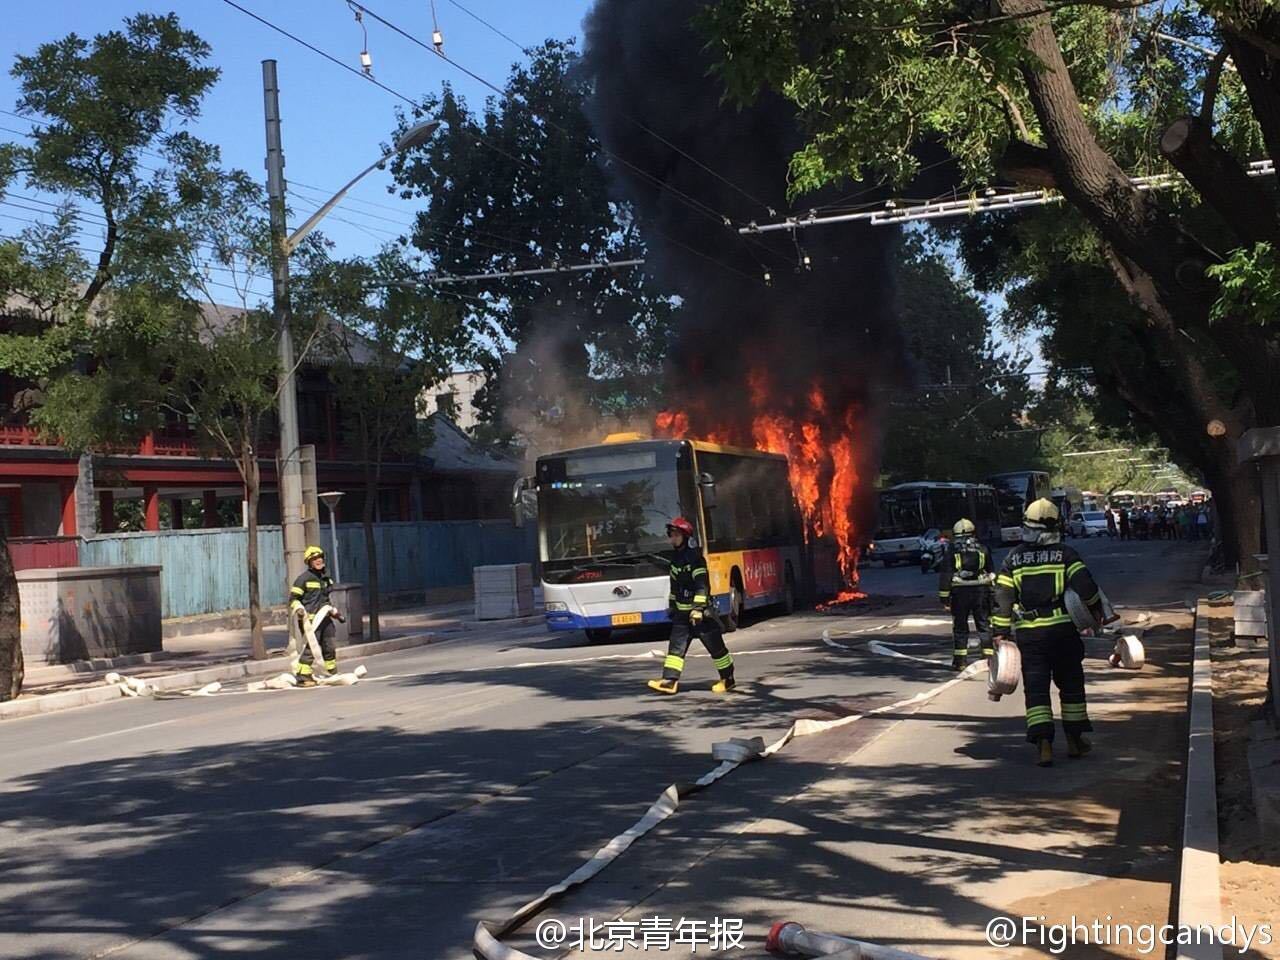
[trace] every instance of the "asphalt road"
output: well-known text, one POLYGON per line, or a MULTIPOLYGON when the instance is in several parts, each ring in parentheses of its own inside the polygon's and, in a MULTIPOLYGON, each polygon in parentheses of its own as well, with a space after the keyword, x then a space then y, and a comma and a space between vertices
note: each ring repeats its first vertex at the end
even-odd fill
MULTIPOLYGON (((232 691, 207 699, 122 702, 0 724, 0 957, 48 958, 333 957, 466 957, 476 920, 499 920, 579 865, 600 843, 630 825, 667 783, 694 779, 712 767, 710 744, 734 735, 777 736, 795 717, 863 710, 932 688, 950 676, 937 662, 949 659, 948 629, 933 599, 933 578, 903 568, 867 571, 869 593, 896 597, 891 605, 848 615, 802 614, 764 619, 728 637, 742 692, 723 699, 707 691, 716 674, 704 651, 691 661, 680 696, 664 699, 647 693, 643 681, 658 674, 665 638, 651 633, 596 647, 537 629, 470 637, 369 660, 370 680, 355 686, 254 694, 232 691), (869 645, 874 638, 920 660, 886 656, 869 645), (825 629, 846 648, 823 644, 825 629)), ((1081 548, 1118 604, 1136 589, 1147 603, 1179 603, 1180 589, 1160 590, 1163 544, 1092 542, 1081 548)))

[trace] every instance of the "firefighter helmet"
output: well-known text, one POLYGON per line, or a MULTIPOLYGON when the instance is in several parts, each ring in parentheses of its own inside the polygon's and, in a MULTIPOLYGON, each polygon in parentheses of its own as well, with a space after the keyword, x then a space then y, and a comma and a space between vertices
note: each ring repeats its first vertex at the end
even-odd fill
POLYGON ((973 522, 966 518, 962 518, 953 525, 953 532, 955 536, 971 536, 976 532, 976 528, 973 522))
POLYGON ((322 548, 318 546, 312 545, 305 548, 303 557, 305 564, 318 557, 324 558, 325 554, 322 548))
POLYGON ((1057 506, 1050 499, 1042 498, 1035 501, 1027 507, 1024 516, 1024 526, 1037 530, 1052 531, 1057 529, 1060 519, 1060 514, 1057 506))
POLYGON ((681 532, 687 538, 691 538, 694 533, 694 528, 692 523, 687 519, 683 517, 677 517, 667 524, 666 529, 668 534, 674 530, 681 532))

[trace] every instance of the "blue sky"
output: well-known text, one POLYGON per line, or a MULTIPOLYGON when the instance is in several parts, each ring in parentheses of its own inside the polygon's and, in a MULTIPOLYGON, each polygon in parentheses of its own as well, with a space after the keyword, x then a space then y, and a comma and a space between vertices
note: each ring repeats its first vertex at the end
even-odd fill
MULTIPOLYGON (((135 0, 56 0, 52 2, 7 5, 4 30, 0 32, 0 110, 13 111, 18 90, 8 71, 15 56, 74 31, 85 37, 120 27, 124 17, 140 12, 165 13, 173 10, 213 47, 212 62, 222 70, 222 77, 208 98, 194 132, 222 148, 224 163, 263 178, 264 137, 261 60, 277 59, 287 179, 299 191, 322 201, 378 155, 394 124, 398 99, 217 0, 182 0, 161 4, 135 0)), ((388 195, 389 174, 378 170, 352 191, 343 209, 325 221, 323 231, 337 243, 336 255, 372 254, 411 218, 414 204, 388 195)), ((489 91, 448 64, 366 18, 375 78, 413 98, 438 89, 445 79, 477 107, 489 91)), ((236 0, 241 5, 357 68, 364 36, 345 0, 236 0)), ((520 43, 529 47, 549 38, 577 37, 591 0, 462 0, 465 7, 520 43)), ((500 87, 521 51, 448 0, 434 0, 447 55, 500 87)), ((370 0, 372 10, 428 42, 432 31, 431 0, 370 0)), ((0 113, 0 140, 20 139, 11 130, 31 129, 24 121, 0 113)), ((11 234, 25 226, 19 220, 0 218, 0 233, 11 234)), ((295 198, 293 226, 311 210, 295 198)), ((0 206, 0 212, 30 217, 31 213, 0 206)))

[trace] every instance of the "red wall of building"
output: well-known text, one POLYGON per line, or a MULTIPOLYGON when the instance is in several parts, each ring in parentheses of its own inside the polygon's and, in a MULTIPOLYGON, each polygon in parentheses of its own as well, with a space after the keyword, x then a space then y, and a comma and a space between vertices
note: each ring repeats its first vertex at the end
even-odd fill
POLYGON ((50 538, 21 538, 8 541, 8 547, 15 570, 75 567, 79 565, 79 547, 80 539, 76 537, 54 537, 50 538))

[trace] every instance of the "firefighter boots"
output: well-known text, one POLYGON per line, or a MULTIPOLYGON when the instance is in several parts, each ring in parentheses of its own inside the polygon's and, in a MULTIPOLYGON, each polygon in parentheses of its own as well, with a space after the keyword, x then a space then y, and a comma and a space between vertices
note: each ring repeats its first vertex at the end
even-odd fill
POLYGON ((647 686, 655 692, 667 695, 672 695, 678 693, 678 681, 665 678, 647 681, 647 686))
POLYGON ((1068 746, 1068 756, 1075 758, 1082 757, 1092 749, 1092 745, 1079 734, 1067 734, 1068 746))
POLYGON ((1045 767, 1051 766, 1053 762, 1052 749, 1052 741, 1046 738, 1039 741, 1039 747, 1038 766, 1045 767))
POLYGON ((722 678, 714 683, 711 688, 712 692, 720 694, 731 692, 735 689, 736 685, 734 678, 731 676, 722 678))

